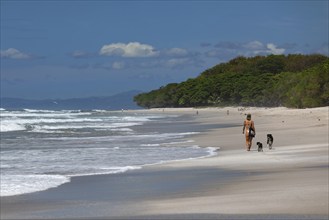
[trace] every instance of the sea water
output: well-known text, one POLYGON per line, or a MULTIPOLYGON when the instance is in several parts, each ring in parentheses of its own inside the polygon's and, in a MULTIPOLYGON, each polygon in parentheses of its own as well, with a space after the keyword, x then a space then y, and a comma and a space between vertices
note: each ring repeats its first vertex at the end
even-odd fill
POLYGON ((11 111, 4 109, 0 109, 1 129, 1 147, 0 156, 1 182, 0 190, 1 196, 11 196, 45 190, 69 182, 71 177, 76 176, 104 174, 113 174, 141 168, 146 165, 162 163, 176 160, 180 160, 210 156, 215 154, 213 148, 201 148, 194 144, 191 136, 198 132, 191 126, 184 126, 183 117, 179 115, 170 115, 160 114, 105 111, 101 110, 85 111, 67 111, 34 110, 28 109, 11 111))

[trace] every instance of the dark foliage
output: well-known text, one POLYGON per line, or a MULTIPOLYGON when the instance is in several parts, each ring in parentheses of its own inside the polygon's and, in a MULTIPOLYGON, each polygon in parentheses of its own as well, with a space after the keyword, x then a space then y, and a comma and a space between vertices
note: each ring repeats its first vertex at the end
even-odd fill
POLYGON ((249 58, 243 57, 238 57, 228 62, 217 65, 203 72, 196 78, 188 80, 179 84, 175 83, 164 86, 159 89, 140 94, 134 97, 134 101, 140 106, 148 108, 163 107, 187 107, 210 106, 240 105, 245 106, 282 106, 299 108, 325 106, 329 105, 329 58, 322 55, 280 55, 258 56, 249 58))

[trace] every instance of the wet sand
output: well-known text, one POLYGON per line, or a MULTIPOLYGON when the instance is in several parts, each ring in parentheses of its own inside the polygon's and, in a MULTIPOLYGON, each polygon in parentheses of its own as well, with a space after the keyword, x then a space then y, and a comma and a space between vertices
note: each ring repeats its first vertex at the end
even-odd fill
POLYGON ((78 177, 72 178, 71 182, 49 190, 19 196, 1 197, 1 219, 108 219, 296 219, 327 219, 329 215, 328 210, 328 107, 321 108, 297 110, 282 108, 275 108, 271 109, 259 108, 244 109, 236 108, 182 109, 160 109, 144 110, 152 113, 181 114, 190 115, 193 122, 208 125, 208 129, 192 138, 198 146, 220 148, 218 155, 214 157, 183 161, 145 167, 141 169, 120 174, 78 177), (256 127, 256 134, 251 152, 247 152, 244 145, 244 136, 242 132, 242 125, 246 113, 251 113, 256 127), (273 149, 269 150, 266 146, 266 133, 273 133, 274 139, 273 149), (257 152, 256 141, 263 142, 264 152, 257 152), (237 125, 224 128, 215 128, 217 124, 237 125))

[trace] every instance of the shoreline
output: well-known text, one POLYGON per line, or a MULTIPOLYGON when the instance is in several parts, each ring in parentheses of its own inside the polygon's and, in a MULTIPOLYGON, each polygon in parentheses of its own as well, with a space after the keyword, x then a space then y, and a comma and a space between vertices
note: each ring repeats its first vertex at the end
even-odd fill
MULTIPOLYGON (((226 188, 227 192, 216 191, 210 196, 204 196, 197 199, 181 199, 153 202, 152 207, 150 213, 158 213, 160 209, 163 213, 190 213, 197 209, 199 214, 213 212, 221 214, 240 214, 244 215, 251 214, 289 214, 293 215, 297 214, 312 215, 315 219, 317 214, 329 217, 328 204, 328 157, 328 106, 323 108, 301 109, 271 108, 250 108, 245 111, 237 111, 239 108, 226 108, 218 110, 223 116, 228 109, 230 113, 225 118, 220 120, 221 124, 230 121, 236 123, 240 122, 241 126, 236 128, 216 129, 197 136, 195 140, 199 146, 206 146, 220 144, 221 149, 218 156, 213 158, 207 158, 203 161, 197 160, 190 163, 170 164, 166 166, 179 167, 216 167, 229 170, 237 170, 248 173, 263 172, 260 176, 255 177, 251 176, 246 178, 241 182, 236 182, 226 188), (251 113, 256 127, 256 135, 251 152, 246 152, 244 146, 244 137, 242 133, 242 124, 246 113, 251 113), (272 133, 274 137, 274 146, 272 151, 266 147, 266 133, 272 133), (257 152, 255 144, 257 140, 263 143, 264 152, 257 152), (235 198, 235 194, 240 195, 235 198), (183 207, 191 207, 187 209, 183 207)), ((213 117, 216 113, 216 109, 210 109, 211 116, 206 115, 203 123, 213 123, 213 117)), ((199 110, 199 117, 203 112, 208 110, 199 110)))
POLYGON ((328 107, 309 109, 263 108, 251 108, 239 112, 239 108, 227 107, 228 108, 182 109, 165 109, 137 110, 131 112, 142 112, 168 114, 185 114, 193 116, 194 122, 204 124, 236 124, 236 126, 224 128, 214 128, 191 137, 196 145, 203 147, 220 147, 218 155, 204 158, 172 162, 147 166, 140 170, 127 171, 121 174, 78 177, 73 177, 71 182, 45 191, 13 197, 1 197, 1 219, 62 218, 88 218, 162 219, 173 218, 189 219, 193 218, 202 219, 245 219, 244 217, 256 219, 283 219, 287 218, 296 219, 327 219, 328 215, 328 107), (256 127, 256 135, 251 152, 246 152, 244 146, 244 137, 242 133, 242 124, 246 113, 251 113, 256 127), (266 148, 266 135, 269 131, 274 137, 274 147, 271 151, 266 148), (263 142, 264 152, 256 152, 255 141, 263 142), (100 190, 92 191, 96 184, 100 190), (108 190, 112 188, 117 187, 116 192, 108 190))

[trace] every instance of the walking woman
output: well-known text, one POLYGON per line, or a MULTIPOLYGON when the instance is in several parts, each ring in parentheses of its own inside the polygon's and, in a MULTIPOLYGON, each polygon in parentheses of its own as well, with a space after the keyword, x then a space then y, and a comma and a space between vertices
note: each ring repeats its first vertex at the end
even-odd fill
POLYGON ((243 128, 243 132, 241 133, 245 134, 246 141, 246 145, 247 151, 250 151, 250 149, 252 145, 252 140, 254 136, 255 138, 256 133, 254 123, 251 119, 251 114, 247 114, 247 117, 245 121, 244 120, 243 128))

